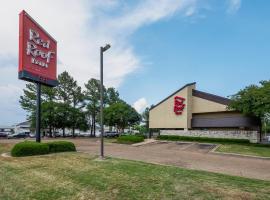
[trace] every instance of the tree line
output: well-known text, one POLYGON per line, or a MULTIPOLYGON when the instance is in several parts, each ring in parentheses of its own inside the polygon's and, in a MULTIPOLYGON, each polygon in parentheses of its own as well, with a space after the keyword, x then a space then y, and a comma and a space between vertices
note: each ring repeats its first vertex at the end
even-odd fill
POLYGON ((259 85, 252 84, 239 91, 239 92, 231 96, 231 100, 232 100, 229 106, 230 109, 241 111, 243 114, 253 116, 260 118, 262 126, 262 131, 265 132, 269 132, 270 130, 270 81, 264 80, 266 81, 260 81, 259 85))
MULTIPOLYGON (((48 131, 51 138, 57 129, 62 129, 63 137, 65 137, 67 128, 72 130, 72 136, 75 136, 75 129, 85 131, 90 130, 90 136, 95 136, 97 125, 99 121, 100 99, 100 81, 96 79, 92 78, 84 85, 86 87, 83 89, 79 86, 77 82, 69 73, 65 71, 58 76, 59 85, 57 87, 53 88, 42 85, 41 90, 41 128, 48 131)), ((119 93, 115 88, 111 87, 107 88, 103 85, 104 97, 104 124, 115 128, 120 131, 123 131, 126 127, 140 124, 141 116, 136 111, 136 110, 119 97, 119 93)), ((33 83, 28 83, 23 91, 23 95, 21 96, 19 101, 22 108, 28 112, 28 118, 31 122, 31 127, 35 128, 36 116, 36 85, 33 83)))

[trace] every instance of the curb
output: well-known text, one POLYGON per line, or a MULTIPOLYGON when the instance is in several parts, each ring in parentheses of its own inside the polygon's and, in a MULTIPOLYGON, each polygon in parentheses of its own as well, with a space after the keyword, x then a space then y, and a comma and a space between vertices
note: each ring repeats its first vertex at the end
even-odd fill
POLYGON ((153 143, 157 142, 158 141, 153 139, 149 139, 143 142, 133 144, 130 146, 136 146, 134 147, 141 146, 153 143))
POLYGON ((218 147, 222 146, 221 145, 221 144, 219 145, 210 151, 209 153, 220 155, 228 156, 232 156, 246 158, 257 159, 270 160, 270 157, 264 157, 258 156, 248 155, 242 154, 232 153, 218 152, 216 151, 218 147))

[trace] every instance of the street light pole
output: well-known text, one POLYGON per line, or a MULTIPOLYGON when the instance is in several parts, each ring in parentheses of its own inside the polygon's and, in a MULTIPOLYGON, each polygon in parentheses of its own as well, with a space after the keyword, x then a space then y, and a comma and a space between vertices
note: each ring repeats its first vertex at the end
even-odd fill
POLYGON ((100 155, 101 159, 104 159, 104 137, 103 139, 104 134, 103 115, 103 94, 104 96, 103 87, 103 52, 104 52, 110 48, 110 45, 108 44, 104 47, 100 47, 100 122, 101 136, 100 134, 101 140, 100 155))

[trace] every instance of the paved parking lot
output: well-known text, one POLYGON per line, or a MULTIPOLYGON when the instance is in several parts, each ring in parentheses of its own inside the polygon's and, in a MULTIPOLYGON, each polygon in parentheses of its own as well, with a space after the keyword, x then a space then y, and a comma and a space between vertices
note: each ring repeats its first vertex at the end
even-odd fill
MULTIPOLYGON (((204 144, 181 142, 174 142, 158 141, 156 142, 140 146, 136 146, 112 143, 105 143, 105 155, 119 158, 135 160, 168 165, 172 165, 191 169, 202 170, 221 173, 246 177, 268 180, 270 180, 270 159, 261 159, 249 157, 215 154, 209 152, 216 146, 212 144, 204 144)), ((99 139, 68 139, 75 143, 78 151, 88 153, 94 155, 98 155, 100 150, 99 139)), ((16 143, 19 140, 0 140, 0 142, 16 143)))

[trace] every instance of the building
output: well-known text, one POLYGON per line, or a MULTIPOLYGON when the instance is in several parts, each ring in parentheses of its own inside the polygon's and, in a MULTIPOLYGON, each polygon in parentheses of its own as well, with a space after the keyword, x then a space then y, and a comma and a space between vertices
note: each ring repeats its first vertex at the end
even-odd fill
POLYGON ((31 121, 30 123, 30 121, 27 121, 23 122, 16 124, 12 127, 14 127, 14 132, 16 133, 20 133, 24 132, 25 133, 30 134, 31 121))
POLYGON ((222 97, 197 90, 196 89, 196 83, 190 83, 181 88, 160 102, 150 109, 149 118, 149 125, 150 129, 159 129, 161 135, 177 135, 186 136, 207 137, 224 138, 247 139, 254 143, 258 142, 260 139, 260 121, 258 118, 245 116, 241 113, 233 110, 228 110, 229 99, 222 97))
POLYGON ((9 126, 3 125, 5 126, 0 126, 0 133, 2 133, 6 135, 9 135, 13 133, 13 128, 10 126, 9 126))
POLYGON ((29 134, 30 132, 30 121, 24 121, 26 122, 19 123, 12 126, 0 126, 0 132, 2 133, 6 133, 8 135, 15 133, 18 134, 16 133, 21 133, 23 132, 29 134))

